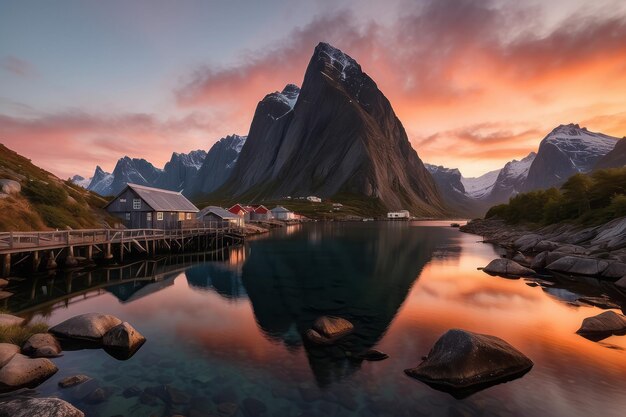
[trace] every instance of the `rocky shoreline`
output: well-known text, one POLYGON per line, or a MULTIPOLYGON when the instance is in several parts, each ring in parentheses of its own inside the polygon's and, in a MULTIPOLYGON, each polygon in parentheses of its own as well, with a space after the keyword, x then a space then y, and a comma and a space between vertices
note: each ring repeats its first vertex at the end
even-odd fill
POLYGON ((587 227, 569 224, 560 224, 537 228, 507 224, 502 220, 482 219, 472 220, 459 229, 464 232, 482 236, 484 242, 498 245, 506 250, 506 257, 537 272, 544 271, 576 277, 591 277, 614 282, 617 287, 626 289, 626 216, 599 226, 587 227))

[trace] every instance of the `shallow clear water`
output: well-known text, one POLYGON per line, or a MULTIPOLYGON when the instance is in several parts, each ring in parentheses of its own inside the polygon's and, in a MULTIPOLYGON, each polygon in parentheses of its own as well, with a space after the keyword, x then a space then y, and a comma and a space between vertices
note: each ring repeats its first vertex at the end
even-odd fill
POLYGON ((192 416, 228 415, 224 402, 238 404, 237 416, 256 415, 244 406, 249 398, 260 400, 268 409, 261 416, 560 416, 623 416, 626 405, 626 335, 593 342, 574 334, 584 318, 603 311, 576 301, 582 295, 610 294, 616 302, 624 303, 612 285, 590 280, 583 284, 564 281, 532 287, 526 279, 512 280, 490 276, 476 269, 499 255, 492 245, 478 243, 478 236, 465 234, 441 222, 374 222, 366 223, 314 223, 277 230, 268 235, 248 240, 244 247, 233 249, 227 261, 199 262, 190 257, 177 266, 178 259, 155 267, 156 281, 127 281, 146 273, 148 266, 140 262, 124 271, 125 285, 110 285, 120 277, 111 272, 107 283, 104 269, 62 278, 23 281, 17 294, 6 302, 9 308, 36 321, 45 319, 51 326, 77 314, 94 311, 113 314, 134 325, 148 340, 132 359, 120 362, 99 349, 70 352, 55 360, 60 371, 36 390, 42 396, 57 395, 71 402, 91 416, 166 416, 177 414, 192 416), (439 336, 452 327, 500 336, 534 360, 536 366, 521 379, 498 385, 460 400, 405 376, 402 370, 417 365, 439 336), (317 349, 302 345, 302 335, 316 317, 326 314, 344 316, 354 323, 357 331, 341 348, 317 349), (86 404, 75 391, 57 389, 60 378, 79 373, 88 374, 114 393, 102 404, 86 404), (190 401, 171 406, 160 400, 153 405, 142 404, 138 397, 124 398, 123 390, 134 385, 142 389, 167 384, 188 394, 190 401), (346 352, 358 353, 373 346, 391 355, 383 362, 358 362, 346 357, 346 352))

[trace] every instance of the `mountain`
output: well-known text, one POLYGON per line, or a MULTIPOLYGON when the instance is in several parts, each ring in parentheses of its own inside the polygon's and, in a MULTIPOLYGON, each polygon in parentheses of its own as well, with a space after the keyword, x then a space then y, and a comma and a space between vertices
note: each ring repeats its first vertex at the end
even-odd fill
POLYGON ((500 171, 489 194, 483 196, 483 198, 495 204, 508 201, 511 196, 515 195, 524 189, 530 168, 537 156, 536 152, 532 152, 524 158, 519 161, 515 160, 508 162, 500 171))
POLYGON ((169 162, 166 163, 154 184, 156 187, 176 191, 180 191, 184 189, 194 180, 207 156, 207 152, 203 150, 195 150, 187 154, 174 152, 169 162))
POLYGON ((474 217, 475 216, 481 216, 488 208, 484 203, 468 194, 464 186, 461 172, 457 169, 446 168, 442 166, 437 166, 425 163, 424 165, 433 178, 443 199, 453 215, 474 217))
POLYGON ((2 179, 2 192, 0 192, 0 231, 22 231, 58 229, 99 228, 112 225, 116 222, 102 208, 106 203, 105 199, 77 185, 73 184, 71 180, 64 181, 49 172, 37 167, 28 159, 0 144, 0 179, 2 179))
POLYGON ((614 149, 600 159, 599 159, 594 168, 594 169, 615 168, 626 166, 626 137, 625 137, 617 142, 614 149))
POLYGON ((461 177, 461 183, 463 184, 466 194, 470 197, 477 199, 484 197, 490 194, 496 181, 501 169, 490 171, 478 177, 468 177, 470 178, 461 177))
POLYGON ((89 184, 87 187, 87 189, 96 193, 104 196, 112 194, 110 192, 111 184, 113 181, 113 174, 106 172, 99 166, 97 166, 89 184))
POLYGON ((591 171, 601 158, 613 150, 619 138, 617 138, 599 133, 591 132, 577 124, 559 125, 541 141, 537 155, 529 169, 527 178, 524 182, 522 190, 527 191, 549 188, 555 186, 559 186, 567 180, 572 175, 580 172, 585 173, 591 171))
POLYGON ((221 186, 230 176, 236 164, 247 137, 233 134, 223 138, 214 144, 206 155, 201 166, 194 177, 184 191, 186 195, 193 196, 211 193, 221 186))
POLYGON ((373 200, 380 210, 408 209, 415 215, 439 216, 444 214, 445 208, 434 181, 408 140, 406 133, 387 99, 374 82, 354 59, 328 44, 320 43, 316 48, 306 70, 302 87, 296 98, 297 87, 289 84, 283 91, 269 94, 258 104, 247 139, 231 178, 215 193, 256 201, 287 196, 317 195, 323 198, 373 200))
POLYGON ((72 183, 77 185, 83 188, 87 188, 91 182, 92 178, 85 178, 79 175, 74 175, 70 180, 72 183))

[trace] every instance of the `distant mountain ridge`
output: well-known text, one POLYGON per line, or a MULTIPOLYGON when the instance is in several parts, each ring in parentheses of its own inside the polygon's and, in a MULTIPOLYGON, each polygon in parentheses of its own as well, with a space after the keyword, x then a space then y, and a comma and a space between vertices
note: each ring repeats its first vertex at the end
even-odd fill
POLYGON ((508 162, 502 169, 490 172, 475 179, 464 179, 458 170, 430 165, 429 169, 438 184, 447 204, 462 215, 475 215, 477 206, 482 215, 490 206, 507 202, 509 198, 519 193, 562 185, 570 176, 578 172, 586 173, 598 168, 617 167, 626 165, 626 139, 619 139, 605 134, 592 132, 575 124, 557 126, 541 141, 537 153, 531 152, 525 158, 508 162), (458 184, 463 184, 463 190, 458 184))
POLYGON ((181 191, 186 195, 211 192, 228 178, 236 162, 246 137, 237 135, 230 135, 216 142, 209 151, 197 150, 186 153, 180 153, 174 152, 162 170, 144 159, 125 157, 119 159, 112 173, 106 172, 98 165, 90 180, 79 176, 73 176, 72 182, 104 196, 115 195, 121 191, 127 183, 132 183, 166 189, 174 191, 181 191))

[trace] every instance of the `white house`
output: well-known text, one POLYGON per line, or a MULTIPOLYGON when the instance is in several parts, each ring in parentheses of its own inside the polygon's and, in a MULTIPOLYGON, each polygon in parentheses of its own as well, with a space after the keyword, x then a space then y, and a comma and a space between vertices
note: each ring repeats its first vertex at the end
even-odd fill
POLYGON ((387 218, 390 219, 408 219, 410 218, 410 214, 408 210, 399 210, 401 211, 392 212, 388 212, 387 214, 387 218))
POLYGON ((281 206, 276 206, 275 208, 271 209, 271 213, 274 219, 281 220, 291 220, 295 219, 295 213, 281 206))
POLYGON ((309 196, 305 198, 311 202, 320 203, 322 202, 321 198, 320 198, 316 196, 309 196))

